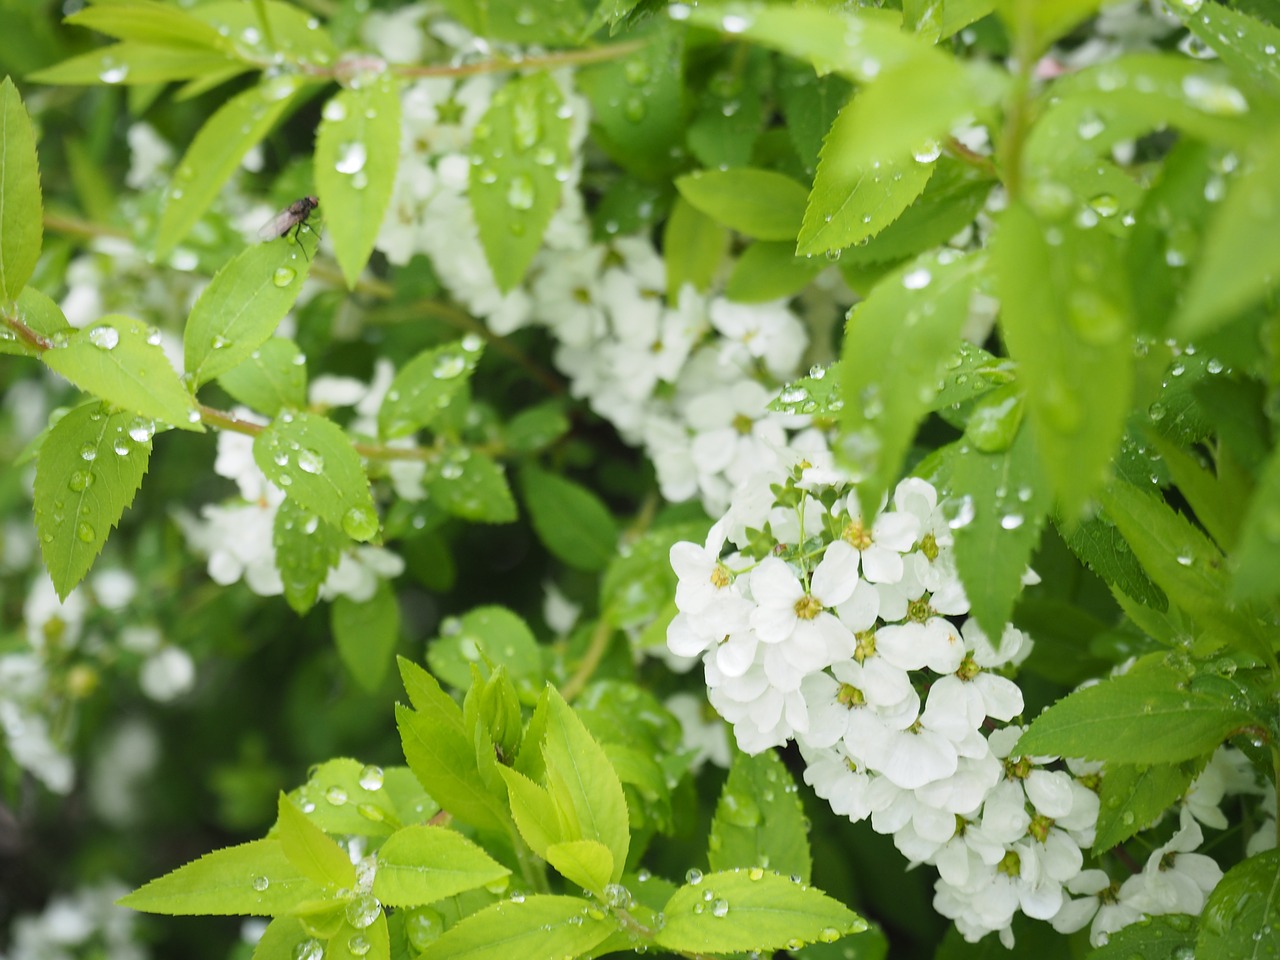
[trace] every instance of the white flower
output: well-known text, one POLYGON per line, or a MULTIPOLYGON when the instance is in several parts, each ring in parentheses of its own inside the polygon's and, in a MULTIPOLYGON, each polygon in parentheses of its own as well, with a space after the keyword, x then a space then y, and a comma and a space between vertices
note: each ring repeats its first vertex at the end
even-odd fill
POLYGON ((750 575, 750 589, 757 606, 750 616, 750 624, 764 644, 783 644, 784 657, 798 671, 810 673, 853 654, 854 636, 829 610, 848 599, 856 583, 856 554, 847 544, 837 541, 829 546, 811 577, 808 591, 785 562, 775 557, 766 558, 750 575))
POLYGON ((125 177, 126 183, 132 190, 144 190, 159 183, 173 160, 174 150, 148 123, 138 122, 130 125, 126 135, 130 150, 130 168, 125 177))
POLYGON ((741 345, 750 356, 763 362, 770 374, 779 379, 784 379, 793 374, 807 344, 807 338, 804 328, 783 301, 758 304, 741 304, 719 297, 712 299, 709 309, 709 318, 712 326, 728 340, 741 345))
POLYGON ((38 714, 23 712, 15 702, 0 699, 0 726, 4 732, 9 753, 18 765, 34 774, 54 793, 68 795, 74 783, 74 768, 71 760, 59 745, 53 741, 46 718, 38 714))
POLYGON ((318 593, 321 599, 330 600, 338 596, 344 596, 357 603, 367 602, 373 597, 381 580, 390 580, 400 575, 404 569, 404 559, 384 548, 365 545, 360 545, 343 551, 336 567, 330 570, 318 593))
POLYGON ((666 699, 665 706, 681 721, 683 749, 692 754, 690 769, 695 774, 708 760, 716 766, 727 769, 730 765, 732 757, 725 724, 717 717, 706 717, 706 700, 688 693, 677 693, 666 699))
POLYGON ((93 572, 91 579, 91 586, 98 603, 106 609, 121 610, 128 606, 136 594, 138 583, 132 573, 118 568, 109 568, 93 572))
POLYGON ((902 512, 881 512, 868 527, 859 510, 855 494, 850 494, 846 504, 850 518, 841 536, 858 552, 861 574, 871 583, 895 583, 903 578, 904 570, 903 555, 913 548, 920 534, 920 522, 914 514, 902 512))
MULTIPOLYGON (((1203 843, 1202 830, 1185 806, 1180 813, 1180 828, 1167 843, 1153 851, 1142 870, 1140 891, 1127 898, 1130 905, 1148 914, 1185 913, 1197 915, 1202 911, 1207 896, 1222 878, 1222 870, 1213 858, 1192 852, 1203 843)), ((1138 881, 1136 876, 1121 887, 1122 894, 1131 881, 1138 881)))
POLYGON ((80 591, 72 590, 64 601, 59 599, 55 587, 47 574, 40 574, 32 583, 24 603, 23 613, 27 638, 34 650, 43 650, 47 641, 54 641, 65 647, 73 647, 79 639, 86 610, 86 603, 80 591))
POLYGON ((173 646, 168 646, 151 656, 144 662, 139 675, 139 684, 143 692, 150 698, 159 702, 168 702, 189 691, 195 683, 195 663, 186 651, 173 646))

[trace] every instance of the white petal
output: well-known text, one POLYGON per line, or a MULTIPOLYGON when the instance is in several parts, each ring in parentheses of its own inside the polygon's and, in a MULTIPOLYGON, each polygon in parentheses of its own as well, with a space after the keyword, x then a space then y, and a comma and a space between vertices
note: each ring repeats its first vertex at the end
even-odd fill
POLYGON ((826 607, 833 607, 842 603, 850 597, 858 582, 858 552, 842 539, 829 544, 811 579, 811 592, 826 607))
POLYGON ((902 579, 904 571, 904 564, 901 554, 874 542, 861 553, 863 576, 872 583, 896 583, 902 579))

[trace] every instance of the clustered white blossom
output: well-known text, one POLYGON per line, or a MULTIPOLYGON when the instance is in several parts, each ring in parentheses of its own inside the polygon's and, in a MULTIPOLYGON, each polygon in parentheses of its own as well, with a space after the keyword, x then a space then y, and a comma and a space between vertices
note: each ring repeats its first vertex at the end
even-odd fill
POLYGON ((6 960, 73 960, 80 957, 107 957, 113 960, 146 960, 150 953, 137 939, 136 927, 137 913, 116 905, 115 901, 128 892, 128 888, 115 880, 79 888, 71 894, 54 896, 41 913, 18 916, 13 922, 6 960))

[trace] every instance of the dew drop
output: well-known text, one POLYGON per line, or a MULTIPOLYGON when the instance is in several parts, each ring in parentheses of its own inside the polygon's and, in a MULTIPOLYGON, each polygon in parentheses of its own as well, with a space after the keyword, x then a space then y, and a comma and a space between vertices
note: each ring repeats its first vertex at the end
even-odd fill
POLYGON ((904 288, 912 290, 922 289, 928 285, 932 279, 930 271, 922 267, 911 271, 904 275, 902 281, 904 288))
POLYGON ((363 507, 351 507, 342 517, 341 525, 344 532, 353 539, 360 541, 366 541, 372 538, 378 531, 378 522, 376 514, 371 509, 363 507))
POLYGON ((346 804, 348 800, 348 796, 345 790, 339 786, 334 785, 326 789, 324 796, 329 803, 334 806, 341 806, 346 804))
POLYGON ((93 542, 96 537, 96 532, 94 527, 86 521, 81 520, 77 525, 76 532, 78 537, 82 542, 89 543, 93 542))
POLYGON ((314 938, 308 938, 295 945, 292 954, 293 960, 323 960, 324 952, 324 946, 320 941, 314 938))
POLYGON ((339 155, 335 165, 336 171, 343 174, 351 175, 363 170, 367 161, 367 149, 364 143, 356 141, 342 145, 339 149, 339 155))
POLYGON ((68 486, 71 491, 79 493, 84 491, 92 485, 94 477, 91 471, 85 470, 78 470, 73 471, 68 481, 68 486))
POLYGON ((271 280, 276 287, 283 288, 289 286, 296 278, 297 274, 294 269, 287 267, 279 267, 275 271, 271 280))
POLYGON ((263 892, 267 890, 270 884, 269 878, 264 875, 254 875, 251 881, 251 885, 256 892, 263 892))
POLYGON ((88 336, 89 342, 100 349, 109 351, 115 348, 119 342, 119 333, 114 327, 107 325, 99 325, 90 329, 88 336))
POLYGON ((314 475, 321 473, 324 468, 324 458, 317 452, 308 448, 303 448, 298 452, 297 459, 297 465, 303 472, 314 475))
POLYGON ((85 442, 80 449, 80 458, 87 462, 91 462, 96 459, 97 453, 97 449, 96 445, 90 442, 85 442))
POLYGON ((384 773, 381 767, 374 765, 366 765, 360 772, 358 782, 361 787, 368 791, 377 791, 382 787, 384 778, 384 773))

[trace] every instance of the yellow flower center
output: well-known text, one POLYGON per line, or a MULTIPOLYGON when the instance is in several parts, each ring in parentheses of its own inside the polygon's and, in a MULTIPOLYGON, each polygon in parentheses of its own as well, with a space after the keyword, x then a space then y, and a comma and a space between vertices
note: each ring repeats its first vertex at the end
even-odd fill
POLYGON ((817 598, 810 595, 806 595, 797 601, 794 606, 795 612, 798 618, 804 620, 812 620, 824 609, 822 604, 817 598))
POLYGON ((870 529, 865 527, 860 517, 852 520, 847 524, 842 532, 841 537, 857 550, 862 551, 870 547, 873 541, 870 529))

